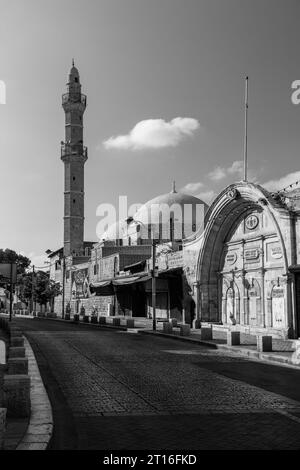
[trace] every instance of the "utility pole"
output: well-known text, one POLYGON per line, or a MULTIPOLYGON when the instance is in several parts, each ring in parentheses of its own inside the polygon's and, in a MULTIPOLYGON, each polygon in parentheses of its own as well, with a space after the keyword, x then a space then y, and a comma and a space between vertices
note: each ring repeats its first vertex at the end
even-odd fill
POLYGON ((156 279, 155 274, 156 274, 155 270, 156 260, 156 244, 154 238, 152 241, 152 300, 153 320, 153 331, 156 331, 156 279))
POLYGON ((13 297, 13 263, 10 263, 10 309, 9 320, 11 323, 12 319, 12 315, 13 297))
POLYGON ((245 108, 244 137, 244 181, 247 182, 247 178, 248 160, 248 109, 248 75, 245 79, 245 108))
POLYGON ((34 306, 34 288, 35 284, 34 280, 35 272, 35 267, 33 264, 32 279, 32 284, 31 297, 32 311, 33 315, 35 311, 34 306))
POLYGON ((64 306, 65 302, 65 257, 63 254, 62 263, 62 317, 64 320, 65 316, 65 310, 64 306))

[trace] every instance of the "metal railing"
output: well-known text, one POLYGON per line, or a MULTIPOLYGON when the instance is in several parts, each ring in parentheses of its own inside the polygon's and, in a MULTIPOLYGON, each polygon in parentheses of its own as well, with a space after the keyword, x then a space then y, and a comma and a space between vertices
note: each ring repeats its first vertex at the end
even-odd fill
POLYGON ((82 103, 85 107, 86 105, 87 99, 86 95, 85 95, 81 93, 74 92, 70 93, 66 93, 62 95, 62 104, 64 104, 68 102, 75 103, 82 103))
POLYGON ((72 154, 81 155, 87 158, 88 154, 88 150, 86 146, 85 146, 81 143, 74 144, 68 143, 63 143, 62 141, 61 146, 61 156, 72 155, 72 154))

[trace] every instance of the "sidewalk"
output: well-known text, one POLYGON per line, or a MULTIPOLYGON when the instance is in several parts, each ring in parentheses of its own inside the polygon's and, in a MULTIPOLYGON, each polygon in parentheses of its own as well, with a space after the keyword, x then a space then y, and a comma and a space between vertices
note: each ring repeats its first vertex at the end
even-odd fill
POLYGON ((223 353, 246 357, 252 360, 257 360, 263 362, 269 362, 275 365, 283 365, 295 368, 300 370, 300 364, 295 364, 292 358, 295 351, 292 344, 294 340, 273 340, 273 346, 274 350, 271 352, 258 352, 255 344, 247 343, 236 346, 228 346, 225 340, 223 339, 201 340, 201 329, 191 330, 190 336, 180 336, 177 334, 168 334, 162 332, 162 328, 158 327, 157 331, 155 331, 148 329, 139 330, 139 333, 161 336, 176 340, 192 343, 224 351, 223 353))

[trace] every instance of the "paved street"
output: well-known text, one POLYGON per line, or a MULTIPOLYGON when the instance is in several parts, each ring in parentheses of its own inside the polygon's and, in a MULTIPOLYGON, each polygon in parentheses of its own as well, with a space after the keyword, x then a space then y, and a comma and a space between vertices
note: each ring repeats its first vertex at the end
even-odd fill
POLYGON ((171 450, 194 449, 300 449, 300 371, 291 368, 269 365, 224 355, 224 352, 166 338, 57 322, 48 320, 17 319, 18 323, 23 329, 35 353, 53 408, 55 427, 51 449, 147 449, 166 449, 171 450))

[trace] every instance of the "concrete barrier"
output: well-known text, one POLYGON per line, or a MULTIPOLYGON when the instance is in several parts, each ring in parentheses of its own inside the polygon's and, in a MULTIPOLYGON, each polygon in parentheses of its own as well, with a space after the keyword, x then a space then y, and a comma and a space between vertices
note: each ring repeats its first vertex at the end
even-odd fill
POLYGON ((126 324, 127 328, 134 328, 134 320, 133 318, 131 319, 132 318, 126 320, 126 324))
POLYGON ((99 324, 103 324, 102 325, 106 324, 106 317, 104 316, 100 316, 99 319, 99 324))
POLYGON ((240 345, 240 332, 238 331, 227 331, 227 345, 231 346, 240 345))
POLYGON ((30 377, 27 375, 5 375, 3 388, 4 394, 4 405, 7 409, 7 416, 21 418, 30 416, 30 377))
POLYGON ((180 325, 180 336, 189 336, 191 333, 190 329, 190 325, 186 324, 182 324, 184 325, 180 325))
POLYGON ((120 318, 114 317, 112 319, 112 325, 115 326, 120 326, 120 318))
POLYGON ((172 334, 173 332, 173 327, 171 323, 167 322, 163 322, 163 332, 168 334, 172 334))
POLYGON ((257 351, 262 352, 268 352, 272 351, 272 336, 257 336, 257 351))
POLYGON ((15 358, 9 358, 7 363, 8 367, 8 374, 11 375, 20 375, 18 374, 24 375, 28 374, 28 358, 24 357, 24 358, 17 357, 15 358))
POLYGON ((20 357, 22 358, 25 357, 25 347, 10 347, 9 350, 9 358, 13 358, 20 357))
POLYGON ((1 340, 0 341, 0 364, 6 364, 6 345, 5 341, 1 340))
POLYGON ((83 318, 83 322, 85 323, 89 323, 89 316, 85 315, 83 318))
POLYGON ((169 322, 173 327, 176 327, 177 325, 177 319, 175 318, 171 318, 170 317, 169 322))
POLYGON ((0 450, 2 450, 4 445, 4 437, 6 429, 6 412, 7 412, 6 408, 0 408, 0 450))
POLYGON ((24 338, 22 337, 12 337, 10 340, 10 346, 13 347, 24 347, 24 338))
POLYGON ((212 340, 213 338, 213 334, 212 327, 201 327, 200 331, 200 335, 202 340, 212 340))
POLYGON ((97 316, 91 316, 91 318, 90 322, 94 324, 97 324, 98 322, 97 316))

